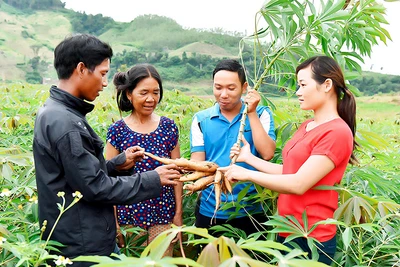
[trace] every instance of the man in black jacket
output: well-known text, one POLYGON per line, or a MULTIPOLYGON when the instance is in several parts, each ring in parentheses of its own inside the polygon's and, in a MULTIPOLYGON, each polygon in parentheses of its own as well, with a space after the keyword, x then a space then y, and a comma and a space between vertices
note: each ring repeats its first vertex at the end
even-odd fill
MULTIPOLYGON (((85 115, 93 110, 94 106, 86 101, 93 101, 108 84, 106 77, 110 67, 110 61, 113 53, 109 45, 90 35, 81 34, 66 38, 54 50, 54 66, 58 74, 59 84, 50 88, 50 96, 37 113, 34 131, 33 149, 39 205, 39 218, 41 226, 44 220, 48 222, 42 239, 47 238, 59 214, 57 203, 62 202, 57 193, 64 192, 67 206, 74 200, 75 192, 78 191, 84 196, 62 216, 50 238, 63 244, 60 254, 71 259, 80 255, 98 255, 109 256, 116 248, 116 229, 113 205, 138 202, 150 198, 156 197, 160 194, 162 185, 176 185, 175 180, 181 176, 175 165, 165 165, 151 171, 131 176, 110 176, 115 170, 126 169, 134 165, 134 161, 143 157, 143 151, 137 147, 118 156, 107 163, 103 156, 103 142, 88 124, 85 115)), ((72 266, 90 266, 90 263, 76 262, 72 266)))

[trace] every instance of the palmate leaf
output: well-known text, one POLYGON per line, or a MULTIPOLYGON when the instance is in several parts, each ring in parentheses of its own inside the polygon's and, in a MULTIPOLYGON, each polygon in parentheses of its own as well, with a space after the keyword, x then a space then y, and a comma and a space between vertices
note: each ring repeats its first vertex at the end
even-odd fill
MULTIPOLYGON (((347 66, 360 72, 361 68, 359 63, 364 61, 359 55, 356 60, 351 57, 357 54, 370 55, 372 45, 377 45, 377 38, 384 40, 391 37, 381 24, 386 24, 384 17, 385 8, 372 0, 362 1, 354 1, 352 7, 344 10, 346 0, 335 1, 331 0, 321 1, 321 7, 318 11, 311 1, 278 1, 274 0, 265 2, 260 12, 268 26, 262 30, 262 36, 254 36, 254 43, 265 43, 270 44, 266 50, 268 57, 263 58, 264 63, 264 71, 255 80, 255 90, 265 77, 272 75, 277 82, 284 78, 281 72, 293 71, 298 62, 303 59, 321 52, 335 58, 343 68, 347 66), (289 49, 295 46, 303 48, 301 52, 289 49), (353 55, 344 53, 352 50, 353 55), (313 11, 311 15, 306 15, 308 11, 313 11), (267 41, 261 41, 257 38, 263 38, 267 41), (289 60, 283 65, 283 59, 289 60), (378 19, 374 20, 375 15, 378 19)), ((262 49, 263 45, 257 48, 262 49)))
POLYGON ((194 234, 207 238, 203 240, 206 244, 207 243, 211 242, 216 239, 207 233, 209 232, 205 229, 193 227, 179 227, 172 225, 172 228, 165 231, 158 235, 145 249, 142 253, 140 257, 150 257, 153 259, 161 259, 168 247, 172 241, 176 237, 178 233, 183 232, 194 234))
POLYGON ((317 224, 313 225, 309 227, 308 224, 308 219, 306 213, 305 209, 302 215, 302 223, 297 220, 297 218, 291 215, 283 216, 278 215, 270 216, 270 220, 262 224, 275 227, 269 232, 276 233, 291 233, 287 238, 288 241, 298 237, 302 237, 309 238, 310 233, 314 230, 317 224))
MULTIPOLYGON (((353 190, 353 195, 358 195, 365 199, 368 199, 371 205, 376 205, 377 200, 369 197, 369 195, 380 195, 387 199, 390 199, 397 196, 398 194, 392 190, 396 180, 387 178, 388 174, 387 172, 382 171, 370 166, 361 168, 354 167, 346 174, 346 178, 351 179, 351 180, 347 181, 348 188, 353 190), (357 193, 356 189, 357 190, 362 192, 361 193, 357 193), (359 187, 361 183, 364 187, 359 187), (363 189, 365 191, 360 191, 363 189)), ((390 163, 390 160, 385 162, 390 163)))
POLYGON ((231 252, 229 246, 227 246, 225 241, 223 240, 225 239, 220 238, 217 242, 217 243, 219 250, 219 261, 222 262, 223 262, 228 259, 232 257, 231 252))
POLYGON ((222 225, 216 225, 211 227, 210 229, 217 233, 221 233, 225 236, 230 237, 241 237, 245 238, 246 237, 246 233, 242 230, 234 227, 229 224, 224 224, 222 225))
POLYGON ((352 196, 354 197, 349 198, 346 202, 339 206, 339 208, 335 211, 334 216, 335 219, 340 220, 342 217, 344 222, 348 225, 355 223, 358 224, 362 221, 367 222, 371 222, 374 218, 376 212, 372 206, 368 202, 368 201, 361 197, 357 196, 352 196))
MULTIPOLYGON (((244 267, 271 267, 275 266, 273 265, 259 261, 256 260, 249 257, 234 256, 224 261, 221 265, 220 263, 219 267, 237 267, 235 266, 244 267)), ((206 266, 212 266, 210 265, 203 265, 206 266)))
POLYGON ((179 265, 184 265, 196 267, 204 267, 201 265, 188 258, 172 258, 168 257, 158 260, 154 260, 148 257, 138 258, 131 257, 127 257, 124 255, 117 255, 113 254, 113 257, 117 258, 115 260, 109 257, 103 256, 79 256, 73 261, 96 262, 93 266, 100 267, 119 267, 134 266, 151 267, 155 266, 166 267, 175 267, 179 265))
MULTIPOLYGON (((304 260, 298 259, 293 259, 289 261, 288 261, 286 266, 295 267, 305 267, 303 266, 312 267, 329 267, 326 264, 315 261, 304 260)), ((278 265, 281 266, 283 265, 278 265)))
POLYGON ((342 238, 345 249, 347 250, 350 245, 351 242, 353 237, 352 229, 350 227, 346 227, 345 231, 342 234, 342 238))
POLYGON ((244 240, 241 242, 237 242, 240 247, 240 248, 254 251, 264 252, 272 254, 271 250, 274 249, 272 250, 292 251, 288 247, 278 242, 277 242, 270 240, 263 241, 251 239, 247 239, 249 240, 244 240))
POLYGON ((197 261, 197 263, 201 264, 203 266, 217 267, 220 263, 218 250, 216 244, 212 243, 210 243, 206 245, 202 251, 197 261))
POLYGON ((389 215, 400 211, 400 204, 390 201, 379 201, 377 204, 377 208, 381 217, 384 217, 389 215))
POLYGON ((388 148, 389 144, 387 140, 381 135, 377 134, 377 133, 361 129, 358 129, 357 132, 356 138, 357 142, 359 142, 361 146, 366 148, 373 149, 383 150, 388 148))
POLYGON ((11 165, 7 163, 0 165, 1 167, 0 179, 2 177, 7 180, 11 180, 12 176, 13 170, 11 165))

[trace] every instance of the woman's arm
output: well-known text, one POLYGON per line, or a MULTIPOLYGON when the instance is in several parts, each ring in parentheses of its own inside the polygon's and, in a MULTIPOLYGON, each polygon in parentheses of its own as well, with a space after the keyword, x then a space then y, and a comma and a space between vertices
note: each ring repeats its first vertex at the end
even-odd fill
POLYGON ((251 153, 250 148, 250 146, 246 139, 243 136, 242 140, 243 144, 244 144, 242 148, 239 148, 236 143, 231 149, 230 154, 230 158, 237 157, 237 162, 244 162, 262 172, 272 174, 282 174, 283 168, 282 164, 277 164, 269 162, 257 157, 251 153))
POLYGON ((106 144, 105 152, 105 156, 106 160, 110 160, 111 159, 121 153, 116 149, 108 142, 106 144))
POLYGON ((226 177, 231 181, 250 181, 277 192, 281 193, 302 195, 335 168, 334 162, 326 155, 311 155, 295 174, 268 174, 261 172, 248 170, 237 165, 233 165, 218 169, 224 172, 226 177))

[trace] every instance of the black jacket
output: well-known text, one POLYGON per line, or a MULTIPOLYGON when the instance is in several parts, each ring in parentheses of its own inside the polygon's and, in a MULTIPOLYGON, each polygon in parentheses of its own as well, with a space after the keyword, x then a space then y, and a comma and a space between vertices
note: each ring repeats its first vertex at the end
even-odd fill
MULTIPOLYGON (((114 204, 134 203, 159 196, 161 192, 161 186, 158 173, 154 171, 128 176, 109 177, 108 173, 117 165, 125 161, 125 153, 106 163, 103 154, 103 142, 89 125, 85 118, 86 114, 93 110, 94 106, 54 86, 50 90, 50 96, 37 113, 34 130, 33 151, 36 173, 40 225, 47 219, 47 226, 42 239, 46 239, 60 212, 56 203, 62 203, 62 198, 57 196, 58 192, 65 192, 66 207, 74 200, 73 193, 78 190, 83 196, 81 200, 63 214, 50 238, 59 242, 66 246, 61 249, 61 255, 71 258, 81 255, 110 255, 115 248, 116 228, 113 208, 114 204)), ((76 262, 74 266, 85 266, 76 262)))

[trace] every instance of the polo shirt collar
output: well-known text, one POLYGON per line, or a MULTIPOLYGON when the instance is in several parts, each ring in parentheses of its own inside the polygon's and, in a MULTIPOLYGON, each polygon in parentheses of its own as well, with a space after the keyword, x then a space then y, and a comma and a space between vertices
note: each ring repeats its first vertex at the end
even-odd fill
MULTIPOLYGON (((210 115, 211 118, 223 116, 221 113, 220 109, 220 105, 217 103, 212 107, 210 115)), ((245 106, 245 104, 243 100, 244 99, 241 99, 242 105, 241 109, 239 114, 242 114, 244 110, 245 106)))

